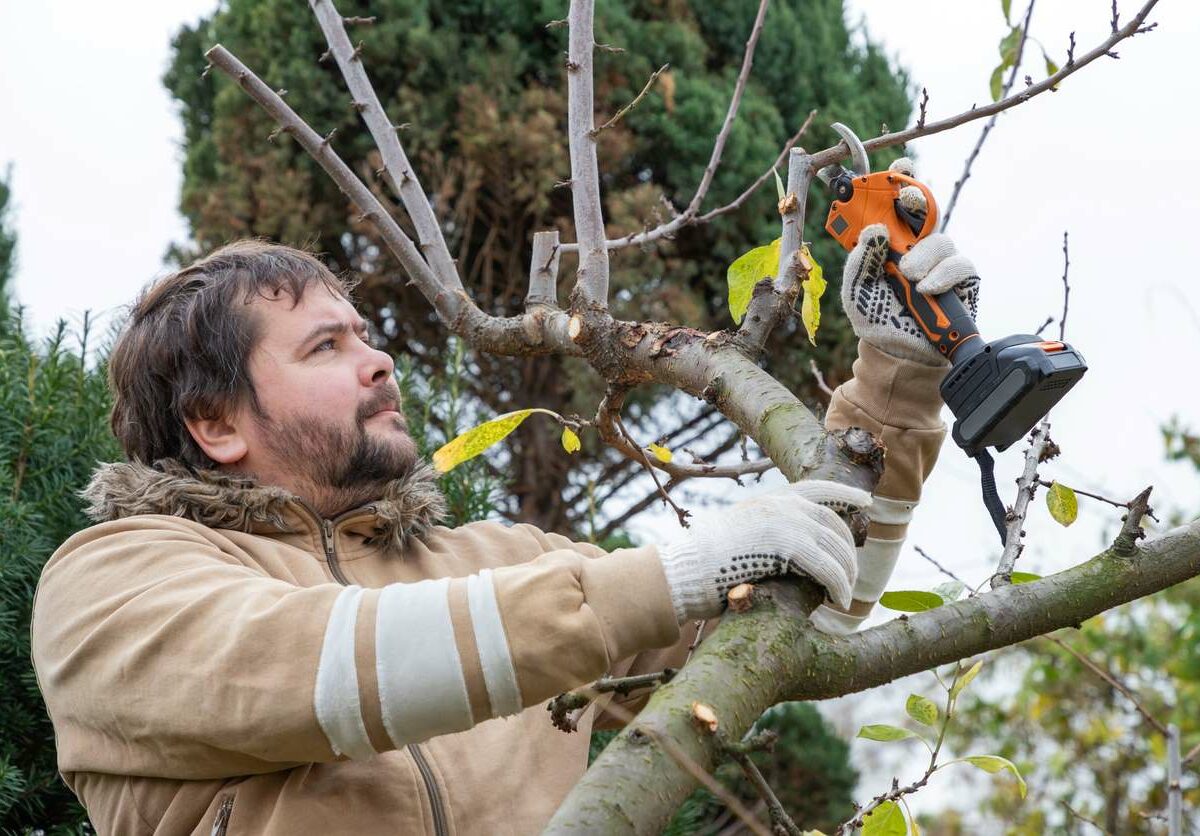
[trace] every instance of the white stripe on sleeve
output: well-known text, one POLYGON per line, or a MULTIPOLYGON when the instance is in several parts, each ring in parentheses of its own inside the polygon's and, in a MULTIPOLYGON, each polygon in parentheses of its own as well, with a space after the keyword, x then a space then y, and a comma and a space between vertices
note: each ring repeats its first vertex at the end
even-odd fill
POLYGON ((879 600, 885 590, 897 562, 904 540, 887 540, 868 537, 863 546, 857 550, 858 575, 853 594, 855 600, 874 603, 879 600))
POLYGON ((358 611, 363 589, 357 586, 347 586, 339 595, 333 605, 326 628, 316 679, 314 698, 317 719, 335 753, 357 759, 367 758, 375 754, 366 731, 361 712, 359 690, 355 660, 355 633, 358 611))
POLYGON ((376 629, 376 659, 383 724, 396 747, 442 734, 465 730, 473 724, 460 656, 454 637, 448 601, 449 578, 409 583, 394 583, 383 588, 379 600, 376 629))
POLYGON ((881 496, 873 496, 871 505, 867 510, 867 515, 869 520, 883 524, 906 524, 911 521, 914 509, 918 503, 914 501, 899 500, 881 496))
POLYGON ((505 632, 499 611, 491 570, 485 569, 478 574, 467 577, 467 597, 482 669, 493 715, 499 717, 518 713, 522 708, 517 680, 505 632))

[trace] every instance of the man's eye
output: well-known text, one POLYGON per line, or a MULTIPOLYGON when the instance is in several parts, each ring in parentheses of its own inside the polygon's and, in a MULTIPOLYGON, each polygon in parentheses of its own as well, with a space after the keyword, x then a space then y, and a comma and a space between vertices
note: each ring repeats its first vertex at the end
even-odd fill
POLYGON ((326 340, 325 340, 313 347, 313 353, 334 349, 335 344, 335 340, 331 338, 326 340))

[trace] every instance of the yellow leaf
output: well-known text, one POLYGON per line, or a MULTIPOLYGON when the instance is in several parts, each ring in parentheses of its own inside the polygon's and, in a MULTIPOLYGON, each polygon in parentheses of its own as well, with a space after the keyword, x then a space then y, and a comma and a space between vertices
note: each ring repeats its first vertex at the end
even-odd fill
POLYGON ((673 453, 668 449, 655 443, 650 443, 647 448, 660 462, 669 463, 673 460, 673 453))
POLYGON ((811 344, 816 345, 815 337, 820 323, 820 300, 826 288, 827 284, 823 277, 823 269, 812 256, 807 246, 803 246, 800 252, 802 262, 809 270, 808 278, 802 282, 803 296, 801 311, 801 318, 808 335, 811 344))
POLYGON ((755 284, 764 278, 773 277, 778 267, 780 239, 776 239, 771 244, 753 249, 742 255, 731 264, 727 272, 728 298, 729 309, 735 324, 739 324, 744 316, 750 302, 755 284))
POLYGON ((1052 517, 1063 526, 1069 526, 1076 520, 1078 512, 1078 503, 1076 494, 1071 488, 1054 481, 1048 491, 1046 497, 1047 507, 1052 517))
POLYGON ((562 434, 561 442, 563 447, 567 453, 575 453, 581 449, 581 443, 577 434, 570 427, 564 427, 562 434))
POLYGON ((477 426, 459 435, 433 453, 433 463, 438 472, 446 472, 458 465, 478 455, 491 446, 504 438, 520 425, 530 414, 540 413, 561 419, 557 414, 550 410, 538 408, 530 408, 507 413, 477 426))

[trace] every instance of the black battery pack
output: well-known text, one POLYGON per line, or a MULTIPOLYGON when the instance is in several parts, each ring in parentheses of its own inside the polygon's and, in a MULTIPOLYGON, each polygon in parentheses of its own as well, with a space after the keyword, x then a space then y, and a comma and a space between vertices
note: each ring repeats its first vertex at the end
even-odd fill
POLYGON ((955 354, 953 368, 940 386, 941 396, 956 418, 952 432, 953 440, 971 456, 986 446, 1002 451, 1025 436, 1075 384, 1087 370, 1086 362, 1080 353, 1064 342, 1044 340, 1039 336, 1018 334, 985 345, 978 339, 963 344, 955 354))

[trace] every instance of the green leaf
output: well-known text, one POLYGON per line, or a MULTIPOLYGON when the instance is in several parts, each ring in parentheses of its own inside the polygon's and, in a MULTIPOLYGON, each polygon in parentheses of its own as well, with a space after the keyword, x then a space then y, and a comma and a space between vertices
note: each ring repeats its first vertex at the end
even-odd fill
POLYGON ((955 601, 961 596, 965 589, 965 587, 961 582, 952 580, 934 587, 933 593, 938 595, 947 603, 955 601))
POLYGON ((564 427, 562 434, 561 441, 563 447, 569 454, 577 452, 581 449, 581 443, 577 434, 570 427, 564 427))
POLYGON ((982 667, 983 661, 979 660, 973 666, 960 676, 952 686, 950 692, 951 699, 956 699, 961 693, 979 673, 982 667))
POLYGON ((913 732, 904 728, 883 724, 869 724, 861 727, 857 735, 858 738, 881 742, 891 742, 911 738, 917 735, 913 732))
POLYGON ((912 694, 908 698, 906 704, 906 711, 912 719, 924 725, 929 726, 935 725, 939 717, 938 707, 930 700, 920 695, 912 694))
POLYGON ((549 410, 537 408, 532 408, 507 413, 468 430, 453 439, 433 453, 432 457, 435 468, 443 473, 476 456, 504 438, 514 430, 531 414, 540 413, 560 418, 557 414, 549 410))
POLYGON ((999 50, 1002 64, 1000 65, 1005 68, 1012 67, 1016 60, 1017 56, 1017 50, 1021 43, 1022 35, 1022 26, 1014 26, 1004 38, 1000 41, 999 50))
POLYGON ((1076 520, 1078 513, 1078 501, 1075 493, 1071 488, 1054 481, 1046 494, 1047 507, 1052 517, 1063 526, 1069 526, 1076 520))
POLYGON ((993 72, 989 84, 990 90, 993 102, 999 101, 1002 93, 1003 85, 1003 77, 1004 65, 1002 64, 996 67, 993 72))
POLYGON ((1006 23, 1010 22, 1011 8, 1011 0, 1001 0, 1001 5, 1002 11, 1004 15, 1006 23))
POLYGON ((771 244, 753 249, 742 255, 731 264, 727 272, 728 296, 728 305, 735 324, 740 324, 749 304, 755 284, 763 278, 773 277, 778 267, 780 239, 776 239, 771 244))
POLYGON ((773 165, 772 170, 777 188, 778 201, 782 201, 785 197, 785 187, 782 180, 774 166, 773 165))
POLYGON ((1012 584, 1016 585, 1033 582, 1033 581, 1040 580, 1042 576, 1034 573, 1026 572, 1014 572, 1011 573, 1010 578, 1012 584))
POLYGON ((807 245, 803 245, 800 251, 800 257, 804 266, 808 268, 808 278, 802 282, 803 296, 801 311, 801 318, 811 344, 816 345, 815 336, 819 326, 821 314, 820 307, 820 300, 826 288, 827 284, 823 277, 823 268, 812 256, 807 245))
POLYGON ((994 774, 1002 770, 1010 771, 1018 781, 1020 797, 1025 799, 1027 791, 1026 783, 1016 766, 1010 761, 1002 757, 994 755, 967 756, 963 760, 989 773, 994 774))
POLYGON ((942 606, 945 602, 941 596, 933 592, 913 590, 902 590, 904 591, 887 592, 882 595, 879 602, 886 608, 903 612, 920 612, 930 610, 942 606))
POLYGON ((907 836, 908 830, 907 822, 899 805, 892 801, 885 801, 864 817, 861 836, 907 836))

